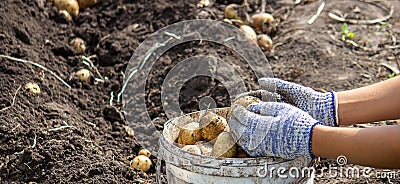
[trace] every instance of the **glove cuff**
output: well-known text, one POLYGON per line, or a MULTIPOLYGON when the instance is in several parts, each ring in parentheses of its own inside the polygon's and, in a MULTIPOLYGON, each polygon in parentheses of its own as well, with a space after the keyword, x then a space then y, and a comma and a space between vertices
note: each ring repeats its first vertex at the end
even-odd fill
MULTIPOLYGON (((290 154, 285 155, 286 159, 287 158, 306 157, 314 159, 316 158, 312 151, 312 137, 314 129, 316 125, 324 125, 321 121, 317 121, 307 114, 302 112, 298 112, 299 116, 297 116, 295 121, 294 121, 292 125, 288 125, 293 128, 289 133, 286 133, 291 141, 286 141, 286 152, 290 154), (287 144, 287 143, 291 143, 292 144, 287 144)), ((282 126, 285 127, 287 126, 282 126)))
MULTIPOLYGON (((338 103, 337 96, 334 91, 330 91, 332 92, 327 92, 322 94, 322 95, 316 97, 314 109, 311 114, 315 119, 327 126, 336 127, 338 126, 338 103)), ((307 110, 305 111, 309 112, 311 111, 307 110)))
POLYGON ((338 114, 338 98, 334 91, 329 92, 331 93, 332 102, 334 102, 331 105, 331 111, 332 109, 331 115, 332 113, 334 117, 333 117, 334 119, 332 124, 329 124, 329 126, 338 127, 339 123, 338 114))
POLYGON ((311 159, 315 159, 317 157, 313 154, 312 149, 312 137, 314 129, 316 125, 323 125, 323 123, 322 122, 318 122, 313 125, 311 127, 309 134, 309 146, 308 148, 310 149, 308 149, 311 159))

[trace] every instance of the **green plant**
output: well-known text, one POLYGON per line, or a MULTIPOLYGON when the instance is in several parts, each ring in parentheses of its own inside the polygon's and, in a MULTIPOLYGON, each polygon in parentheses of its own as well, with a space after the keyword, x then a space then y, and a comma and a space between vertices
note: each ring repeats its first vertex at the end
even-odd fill
POLYGON ((342 32, 341 30, 342 37, 342 41, 346 41, 347 39, 351 39, 350 40, 354 38, 355 34, 349 30, 347 23, 343 23, 342 26, 342 32))

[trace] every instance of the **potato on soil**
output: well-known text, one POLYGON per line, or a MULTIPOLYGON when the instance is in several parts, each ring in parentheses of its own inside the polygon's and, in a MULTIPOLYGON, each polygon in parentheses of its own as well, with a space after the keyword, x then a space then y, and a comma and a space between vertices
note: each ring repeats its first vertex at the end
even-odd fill
POLYGON ((257 35, 255 31, 249 26, 245 25, 241 25, 240 28, 240 30, 244 32, 247 37, 255 43, 257 43, 257 35))
POLYGON ((151 160, 147 157, 143 155, 139 155, 137 156, 133 159, 131 163, 131 167, 132 169, 137 168, 138 168, 144 172, 147 172, 150 168, 152 164, 151 160))
POLYGON ((238 147, 236 143, 232 137, 230 133, 226 132, 221 132, 223 133, 219 134, 217 138, 213 148, 212 155, 215 156, 229 158, 234 158, 236 155, 237 151, 237 147, 238 147))
POLYGON ((260 34, 262 35, 258 35, 257 38, 258 44, 263 50, 268 51, 272 50, 273 46, 273 42, 271 38, 268 35, 264 34, 260 34))
POLYGON ((84 9, 91 6, 95 5, 97 2, 97 0, 77 0, 79 5, 79 8, 84 9))
POLYGON ((59 10, 59 15, 62 20, 63 18, 63 21, 70 22, 72 21, 72 17, 71 17, 70 13, 67 12, 69 11, 63 10, 59 10))
POLYGON ((201 155, 202 155, 202 151, 201 150, 198 146, 194 145, 187 145, 183 147, 182 146, 182 150, 196 154, 201 155))
POLYGON ((195 122, 194 122, 187 124, 182 127, 179 132, 178 139, 178 144, 188 145, 192 145, 194 144, 202 139, 199 123, 195 122))
POLYGON ((78 54, 83 54, 86 50, 87 46, 86 48, 86 44, 84 40, 80 38, 73 38, 75 39, 71 40, 70 44, 74 47, 75 52, 78 54))
POLYGON ((210 156, 212 152, 213 146, 211 142, 201 141, 199 141, 195 143, 196 146, 200 148, 201 152, 203 155, 210 156))
POLYGON ((229 19, 238 20, 234 22, 236 22, 242 25, 246 25, 249 24, 250 18, 246 11, 246 9, 244 6, 236 4, 230 4, 225 8, 224 13, 224 18, 229 19))
POLYGON ((147 157, 150 157, 151 155, 150 151, 147 149, 141 149, 138 153, 138 155, 143 155, 147 157))
POLYGON ((255 29, 260 31, 263 30, 265 22, 266 23, 272 23, 274 20, 273 16, 271 14, 267 13, 256 13, 258 14, 254 14, 251 18, 253 22, 252 21, 252 25, 255 29))
POLYGON ((227 122, 225 118, 223 118, 223 117, 211 112, 207 112, 204 116, 200 117, 199 122, 201 129, 201 135, 204 141, 210 141, 214 139, 226 128, 227 124, 227 122))
POLYGON ((79 5, 77 1, 78 0, 53 0, 54 5, 59 9, 62 10, 66 10, 70 14, 73 16, 77 16, 79 12, 79 5))
POLYGON ((77 71, 76 74, 77 78, 81 81, 87 83, 89 82, 92 75, 90 71, 86 69, 81 69, 77 71))
POLYGON ((39 94, 41 91, 39 86, 38 85, 38 84, 30 82, 25 85, 25 89, 34 94, 39 94))
POLYGON ((240 5, 235 4, 231 4, 227 6, 224 11, 224 17, 230 19, 237 19, 239 18, 238 13, 238 9, 240 9, 240 5))
POLYGON ((210 6, 211 3, 210 0, 199 0, 199 3, 197 5, 198 8, 201 8, 210 6))

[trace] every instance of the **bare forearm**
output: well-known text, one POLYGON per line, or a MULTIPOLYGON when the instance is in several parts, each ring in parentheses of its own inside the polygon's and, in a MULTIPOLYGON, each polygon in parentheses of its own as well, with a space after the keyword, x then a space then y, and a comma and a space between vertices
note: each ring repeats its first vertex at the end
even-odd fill
POLYGON ((339 92, 337 93, 338 99, 338 109, 339 125, 348 125, 352 124, 370 122, 384 120, 396 119, 400 119, 400 77, 396 77, 379 83, 372 85, 347 91, 339 92))
POLYGON ((350 163, 379 168, 400 168, 400 148, 399 144, 400 140, 400 126, 385 126, 361 129, 355 128, 343 128, 322 126, 318 125, 314 129, 312 137, 312 150, 314 155, 326 158, 336 159, 340 155, 345 155, 349 163, 350 163))

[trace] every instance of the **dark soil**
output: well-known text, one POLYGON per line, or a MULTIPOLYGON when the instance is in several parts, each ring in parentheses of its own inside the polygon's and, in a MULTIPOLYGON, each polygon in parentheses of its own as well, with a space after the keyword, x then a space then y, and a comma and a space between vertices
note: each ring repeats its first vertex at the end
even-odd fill
MULTIPOLYGON (((129 136, 125 130, 127 124, 122 111, 122 103, 115 102, 110 107, 110 93, 118 93, 126 76, 124 74, 130 58, 138 45, 156 31, 166 26, 180 21, 201 18, 223 20, 223 10, 228 1, 217 0, 211 7, 197 8, 197 0, 155 2, 143 0, 101 0, 93 7, 83 10, 70 24, 59 18, 57 9, 45 0, 6 0, 0 2, 0 54, 28 60, 45 66, 71 85, 71 90, 49 73, 35 66, 2 58, 0 58, 0 109, 12 107, 0 112, 0 183, 155 183, 157 174, 154 166, 146 173, 130 168, 130 162, 141 147, 133 137, 129 136), (69 44, 74 37, 84 38, 88 46, 85 56, 96 56, 91 59, 102 76, 109 79, 97 84, 94 80, 87 84, 79 81, 74 77, 74 72, 87 67, 69 44), (24 89, 24 85, 29 82, 35 82, 41 87, 41 94, 33 94, 24 89), (20 88, 13 102, 14 95, 19 87, 20 88), (66 125, 64 129, 54 129, 66 125)), ((341 1, 329 2, 320 16, 313 25, 309 25, 305 22, 314 15, 322 1, 307 1, 295 6, 291 1, 267 1, 266 10, 279 19, 280 23, 272 34, 275 47, 274 51, 265 53, 276 77, 306 85, 318 89, 339 91, 367 85, 386 79, 391 72, 379 64, 384 63, 395 66, 400 47, 391 47, 394 38, 400 39, 399 11, 400 1, 388 1, 396 10, 385 26, 377 24, 369 25, 351 24, 348 28, 356 34, 354 40, 363 47, 356 47, 341 41, 341 24, 328 18, 327 12, 346 14, 348 18, 361 19, 373 19, 385 16, 388 12, 385 6, 359 1, 341 1)), ((148 113, 152 119, 157 119, 160 130, 167 117, 162 107, 161 96, 161 85, 169 70, 181 60, 199 54, 209 54, 224 58, 231 64, 237 66, 237 70, 246 83, 248 90, 257 89, 257 80, 247 64, 233 51, 218 44, 190 42, 176 47, 166 53, 158 60, 146 82, 146 102, 148 113)), ((199 101, 206 96, 212 97, 216 102, 217 107, 230 106, 230 99, 227 90, 220 81, 207 77, 197 77, 186 82, 180 92, 180 106, 184 113, 199 110, 199 101)), ((352 179, 323 177, 316 180, 317 183, 359 182, 380 183, 390 181, 387 179, 352 179)), ((249 0, 251 14, 260 10, 260 1, 249 0)), ((157 163, 157 157, 151 156, 153 163, 157 163)), ((400 182, 400 176, 395 180, 389 180, 395 182, 400 182)), ((327 165, 334 161, 322 161, 327 165)))

